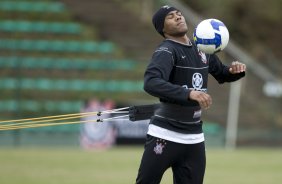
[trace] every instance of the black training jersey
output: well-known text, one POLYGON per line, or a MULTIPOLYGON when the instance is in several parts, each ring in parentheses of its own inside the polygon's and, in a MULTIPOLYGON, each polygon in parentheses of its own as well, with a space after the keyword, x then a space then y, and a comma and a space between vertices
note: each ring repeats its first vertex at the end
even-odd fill
MULTIPOLYGON (((192 89, 200 91, 207 92, 208 73, 210 73, 219 83, 235 81, 242 77, 245 74, 231 75, 229 72, 229 67, 223 65, 216 55, 207 55, 199 51, 196 46, 192 43, 188 45, 171 40, 164 40, 155 51, 144 75, 144 90, 150 94, 160 99, 161 103, 165 110, 160 110, 161 115, 158 114, 153 117, 151 123, 165 128, 179 132, 186 132, 186 130, 191 130, 191 124, 195 124, 200 123, 200 107, 197 101, 191 100, 189 98, 189 94, 192 89), (175 112, 170 112, 176 109, 175 112)), ((198 133, 202 131, 202 130, 196 127, 192 132, 196 131, 198 133)))

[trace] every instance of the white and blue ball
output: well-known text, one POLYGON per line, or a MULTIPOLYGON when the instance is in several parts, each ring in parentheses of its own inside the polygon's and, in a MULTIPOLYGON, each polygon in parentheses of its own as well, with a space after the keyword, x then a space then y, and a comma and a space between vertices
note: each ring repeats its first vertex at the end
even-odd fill
POLYGON ((218 52, 222 50, 227 46, 229 39, 229 32, 227 28, 224 24, 224 23, 219 20, 215 19, 207 19, 200 22, 195 29, 193 36, 194 38, 195 43, 199 49, 201 51, 207 54, 212 54, 218 52))

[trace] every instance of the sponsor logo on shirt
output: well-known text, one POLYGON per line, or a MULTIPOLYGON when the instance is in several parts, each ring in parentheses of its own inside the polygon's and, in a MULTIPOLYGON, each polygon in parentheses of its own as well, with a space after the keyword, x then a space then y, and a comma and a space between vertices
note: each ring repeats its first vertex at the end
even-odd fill
POLYGON ((194 73, 192 77, 192 85, 194 88, 194 89, 198 90, 202 88, 203 82, 203 78, 201 73, 194 73))

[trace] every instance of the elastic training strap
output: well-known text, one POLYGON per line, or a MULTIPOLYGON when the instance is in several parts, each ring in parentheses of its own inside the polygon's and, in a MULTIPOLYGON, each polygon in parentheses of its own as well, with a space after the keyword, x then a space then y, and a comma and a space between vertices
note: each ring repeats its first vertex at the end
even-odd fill
POLYGON ((131 106, 129 109, 129 119, 130 121, 134 121, 150 119, 154 114, 157 108, 158 109, 160 106, 160 104, 151 104, 149 105, 145 105, 131 106))

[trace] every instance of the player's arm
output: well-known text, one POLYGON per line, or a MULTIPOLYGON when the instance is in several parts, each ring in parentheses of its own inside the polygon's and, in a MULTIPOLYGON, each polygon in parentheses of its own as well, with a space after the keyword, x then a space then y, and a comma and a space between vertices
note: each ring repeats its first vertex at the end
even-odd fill
POLYGON ((231 66, 227 66, 223 64, 215 54, 211 54, 213 55, 208 55, 209 63, 209 72, 219 83, 230 82, 236 81, 245 76, 246 66, 246 65, 237 61, 232 62, 231 66))
POLYGON ((147 68, 144 75, 144 89, 145 91, 153 96, 171 101, 186 101, 188 96, 189 96, 190 90, 182 87, 183 86, 173 84, 169 82, 169 78, 172 70, 173 70, 174 63, 173 56, 171 52, 167 50, 157 50, 153 55, 152 59, 147 68))
POLYGON ((212 103, 212 99, 210 95, 204 92, 200 91, 192 90, 189 95, 189 99, 197 101, 201 107, 202 108, 204 109, 208 109, 211 105, 212 103))

